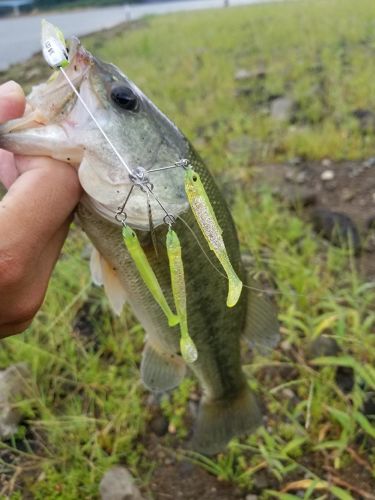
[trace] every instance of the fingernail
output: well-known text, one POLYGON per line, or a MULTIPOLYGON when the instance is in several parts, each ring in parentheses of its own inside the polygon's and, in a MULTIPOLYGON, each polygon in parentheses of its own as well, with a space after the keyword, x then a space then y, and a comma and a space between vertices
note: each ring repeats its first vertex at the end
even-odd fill
POLYGON ((9 96, 24 94, 20 85, 14 81, 11 80, 1 85, 0 86, 0 97, 4 98, 5 97, 11 97, 9 96))

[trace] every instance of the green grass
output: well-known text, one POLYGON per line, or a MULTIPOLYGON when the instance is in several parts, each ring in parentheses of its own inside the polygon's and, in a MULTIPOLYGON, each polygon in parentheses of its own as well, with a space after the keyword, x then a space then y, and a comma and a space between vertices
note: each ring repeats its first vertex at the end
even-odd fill
MULTIPOLYGON (((328 466, 333 476, 348 477, 360 455, 369 471, 375 467, 374 422, 361 413, 365 394, 375 390, 375 287, 357 275, 353 258, 347 250, 330 247, 318 239, 298 214, 293 214, 272 196, 268 186, 253 186, 251 165, 260 162, 280 161, 297 156, 309 158, 360 158, 375 154, 374 131, 363 131, 350 113, 357 108, 375 110, 375 32, 372 28, 375 11, 373 0, 320 0, 305 2, 237 8, 148 19, 112 37, 97 35, 87 39, 87 46, 100 57, 119 65, 158 106, 186 132, 220 182, 245 169, 246 189, 238 189, 233 209, 242 249, 254 256, 253 272, 262 282, 275 284, 282 328, 282 344, 269 359, 257 356, 245 368, 255 389, 260 393, 268 408, 266 426, 247 439, 232 441, 228 451, 211 460, 192 453, 189 458, 219 477, 251 491, 260 472, 269 478, 261 498, 297 498, 292 491, 282 492, 283 485, 305 478, 305 498, 327 498, 328 494, 346 500, 357 496, 341 485, 326 482, 328 466), (289 95, 298 106, 294 125, 276 122, 266 113, 268 99, 275 94, 289 95), (308 345, 321 334, 334 337, 341 349, 339 356, 307 361, 308 345), (355 382, 352 391, 346 394, 336 385, 336 366, 352 368, 355 382), (236 82, 233 76, 238 68, 252 69, 263 66, 267 77, 262 81, 236 82), (238 88, 252 87, 251 96, 237 96, 238 88)), ((113 463, 124 463, 146 484, 153 466, 140 439, 149 418, 138 370, 144 332, 127 309, 119 319, 113 316, 101 291, 91 286, 86 256, 86 241, 75 227, 57 266, 42 310, 27 333, 1 342, 0 366, 27 360, 32 374, 26 401, 19 402, 28 419, 14 441, 0 446, 8 449, 16 460, 0 463, 10 476, 18 475, 12 499, 21 498, 19 491, 27 491, 35 498, 96 498, 100 477, 113 463), (73 331, 74 318, 89 298, 84 312, 92 332, 84 338, 73 331)), ((194 382, 188 381, 161 405, 180 439, 186 436, 187 401, 194 382)))

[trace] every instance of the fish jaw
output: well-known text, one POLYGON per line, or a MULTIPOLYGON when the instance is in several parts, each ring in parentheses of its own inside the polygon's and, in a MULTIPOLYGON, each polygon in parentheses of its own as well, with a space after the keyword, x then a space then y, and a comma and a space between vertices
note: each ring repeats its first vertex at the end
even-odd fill
MULTIPOLYGON (((69 125, 74 123, 70 117, 75 107, 76 99, 70 86, 63 74, 57 71, 46 81, 34 87, 26 99, 26 109, 23 116, 0 125, 0 148, 6 149, 16 154, 22 154, 34 156, 46 156, 73 164, 78 166, 82 160, 84 149, 73 129, 69 125)), ((83 83, 86 79, 92 64, 92 57, 80 44, 78 39, 73 38, 70 42, 70 64, 66 71, 73 84, 79 88, 84 87, 83 83)), ((82 123, 75 123, 75 128, 82 127, 82 123)))
POLYGON ((80 164, 83 154, 82 148, 72 142, 65 132, 63 128, 57 125, 50 125, 46 126, 38 126, 27 129, 17 130, 11 131, 5 135, 2 135, 1 125, 0 128, 0 148, 6 149, 16 154, 36 156, 47 156, 51 158, 69 163, 76 166, 80 164))

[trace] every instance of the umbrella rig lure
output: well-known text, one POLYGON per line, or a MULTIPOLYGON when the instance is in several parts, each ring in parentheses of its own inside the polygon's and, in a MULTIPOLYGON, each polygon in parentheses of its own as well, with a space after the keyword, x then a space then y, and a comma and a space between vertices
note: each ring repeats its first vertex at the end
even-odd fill
POLYGON ((180 324, 180 344, 181 354, 187 363, 193 363, 198 358, 198 352, 188 332, 184 270, 181 252, 181 246, 177 233, 171 228, 176 221, 174 216, 168 212, 153 191, 153 185, 148 174, 172 168, 181 168, 185 169, 184 182, 186 195, 195 218, 210 248, 215 254, 223 268, 228 279, 227 307, 232 307, 236 304, 240 296, 242 288, 242 283, 233 268, 229 259, 222 236, 222 231, 216 217, 211 203, 199 175, 192 167, 186 159, 181 159, 170 166, 147 170, 142 167, 135 168, 129 175, 132 185, 122 206, 118 208, 115 218, 117 222, 121 223, 123 240, 144 282, 167 317, 169 326, 180 324), (164 223, 169 226, 165 241, 169 263, 171 284, 176 314, 172 312, 163 293, 156 276, 142 248, 135 232, 127 223, 126 207, 135 188, 138 188, 146 194, 150 231, 153 236, 153 227, 151 210, 150 197, 154 198, 164 212, 164 223))
MULTIPOLYGON (((214 210, 198 173, 193 169, 188 160, 182 158, 169 166, 149 170, 139 167, 131 170, 125 162, 80 95, 64 69, 70 63, 64 36, 58 28, 43 19, 42 24, 42 45, 44 57, 49 66, 62 73, 73 91, 103 136, 127 171, 132 185, 124 202, 115 215, 115 220, 122 225, 122 235, 124 243, 141 277, 155 300, 166 316, 170 327, 180 324, 180 348, 182 356, 187 363, 194 363, 198 357, 198 352, 188 330, 188 325, 184 271, 180 243, 177 233, 171 228, 176 221, 174 216, 168 212, 153 191, 154 187, 148 175, 154 172, 171 168, 183 168, 185 172, 184 179, 185 190, 189 204, 199 227, 209 247, 215 254, 226 274, 228 284, 227 307, 233 307, 238 302, 243 285, 233 268, 227 253, 222 235, 222 230, 217 220, 214 210), (166 236, 166 246, 169 263, 171 285, 176 314, 171 309, 164 295, 161 287, 134 230, 127 223, 126 206, 135 188, 139 189, 146 194, 151 235, 154 239, 150 198, 153 197, 165 213, 164 221, 169 227, 166 236)), ((157 243, 153 239, 154 247, 157 243)))

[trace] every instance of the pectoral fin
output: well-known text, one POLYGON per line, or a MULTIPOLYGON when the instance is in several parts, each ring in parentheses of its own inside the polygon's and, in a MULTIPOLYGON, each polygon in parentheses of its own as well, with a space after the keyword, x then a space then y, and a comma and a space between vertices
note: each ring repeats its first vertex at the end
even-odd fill
POLYGON ((176 354, 164 352, 156 348, 147 342, 144 349, 141 365, 141 377, 143 382, 149 390, 162 392, 169 390, 179 385, 186 373, 186 365, 182 358, 176 354))
POLYGON ((124 304, 126 301, 126 293, 120 281, 117 273, 109 263, 103 258, 98 251, 94 248, 91 255, 90 266, 93 282, 97 285, 104 285, 104 289, 110 304, 114 312, 118 315, 120 315, 124 304))
POLYGON ((97 249, 94 246, 91 253, 90 262, 90 268, 92 280, 95 285, 99 286, 103 285, 103 276, 101 262, 101 256, 97 249))
MULTIPOLYGON (((272 348, 276 346, 280 338, 279 327, 276 310, 269 298, 263 292, 250 289, 248 292, 248 299, 245 328, 243 335, 258 352, 264 355, 269 354, 272 348)), ((252 279, 248 277, 247 282, 248 286, 259 289, 259 285, 252 279)))

